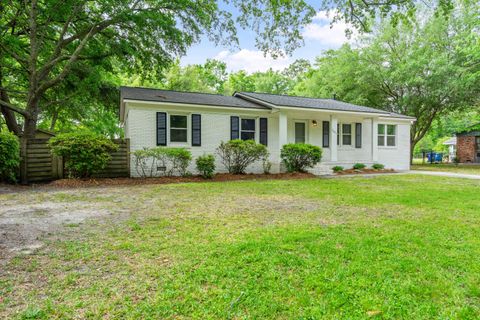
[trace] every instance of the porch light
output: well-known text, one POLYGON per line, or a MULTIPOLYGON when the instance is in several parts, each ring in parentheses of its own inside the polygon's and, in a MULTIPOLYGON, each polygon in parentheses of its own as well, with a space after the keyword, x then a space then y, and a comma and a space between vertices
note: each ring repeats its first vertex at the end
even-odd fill
POLYGON ((317 121, 316 120, 312 120, 312 126, 316 127, 317 125, 317 121))

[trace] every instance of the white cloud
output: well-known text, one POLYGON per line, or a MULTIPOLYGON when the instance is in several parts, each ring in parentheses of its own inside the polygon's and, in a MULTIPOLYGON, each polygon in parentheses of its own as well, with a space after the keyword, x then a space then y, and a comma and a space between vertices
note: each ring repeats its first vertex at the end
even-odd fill
POLYGON ((258 71, 265 71, 271 68, 274 70, 282 70, 287 67, 290 63, 294 62, 288 57, 279 57, 275 59, 269 55, 264 56, 263 52, 256 50, 242 49, 235 53, 225 50, 218 53, 215 57, 215 59, 225 62, 229 70, 232 71, 244 70, 250 73, 258 71))
POLYGON ((350 43, 354 41, 357 35, 357 34, 353 28, 344 22, 340 21, 334 23, 331 28, 330 24, 332 20, 331 16, 335 13, 326 11, 319 11, 313 19, 313 22, 305 26, 302 34, 305 39, 320 42, 320 44, 328 48, 337 48, 346 43, 350 43), (346 36, 345 31, 349 27, 353 32, 353 33, 349 40, 346 36))

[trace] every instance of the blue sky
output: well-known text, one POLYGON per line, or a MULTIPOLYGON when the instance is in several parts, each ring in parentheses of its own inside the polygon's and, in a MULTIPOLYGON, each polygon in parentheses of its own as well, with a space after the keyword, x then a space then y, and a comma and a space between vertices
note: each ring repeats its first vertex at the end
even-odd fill
POLYGON ((255 35, 252 31, 239 28, 238 33, 240 49, 234 49, 220 46, 216 46, 205 37, 197 44, 191 47, 185 56, 181 58, 181 65, 192 64, 202 64, 209 58, 214 58, 226 62, 229 71, 236 71, 242 69, 250 73, 257 71, 264 71, 269 68, 276 70, 281 70, 297 59, 304 58, 313 62, 315 57, 325 50, 339 47, 346 42, 352 42, 355 36, 350 40, 345 37, 345 30, 348 26, 343 23, 336 23, 333 28, 330 28, 330 19, 325 11, 319 11, 311 23, 303 28, 302 33, 305 41, 305 45, 293 52, 291 56, 285 57, 281 57, 275 60, 268 56, 264 57, 262 52, 255 48, 255 35))

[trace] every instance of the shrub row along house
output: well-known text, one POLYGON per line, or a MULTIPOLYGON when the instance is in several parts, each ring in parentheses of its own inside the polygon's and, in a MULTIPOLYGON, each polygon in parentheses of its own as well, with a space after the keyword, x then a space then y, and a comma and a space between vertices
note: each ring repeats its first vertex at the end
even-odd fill
MULTIPOLYGON (((237 139, 247 140, 251 139, 267 146, 273 173, 284 171, 280 156, 280 150, 286 143, 308 143, 323 148, 322 161, 310 171, 315 174, 330 173, 332 167, 341 165, 347 167, 359 162, 369 165, 380 163, 397 170, 408 170, 410 165, 410 127, 415 119, 407 116, 333 100, 247 92, 236 92, 231 96, 130 87, 121 87, 120 118, 125 130, 125 137, 130 139, 130 147, 132 151, 158 146, 183 147, 191 151, 194 158, 206 154, 213 154, 222 141, 237 139)), ((248 167, 247 173, 263 173, 262 163, 248 167)), ((131 176, 139 176, 131 164, 131 176)), ((223 167, 218 162, 217 169, 221 172, 223 167)), ((189 171, 196 172, 193 163, 189 171)))

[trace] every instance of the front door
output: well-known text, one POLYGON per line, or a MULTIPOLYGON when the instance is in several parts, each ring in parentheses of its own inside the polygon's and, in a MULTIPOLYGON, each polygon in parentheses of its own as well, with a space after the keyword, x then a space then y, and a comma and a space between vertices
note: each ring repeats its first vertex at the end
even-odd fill
POLYGON ((476 162, 479 163, 480 163, 480 136, 476 136, 478 137, 475 137, 476 151, 476 162))
POLYGON ((295 122, 295 143, 305 143, 306 141, 306 123, 304 122, 295 122))

